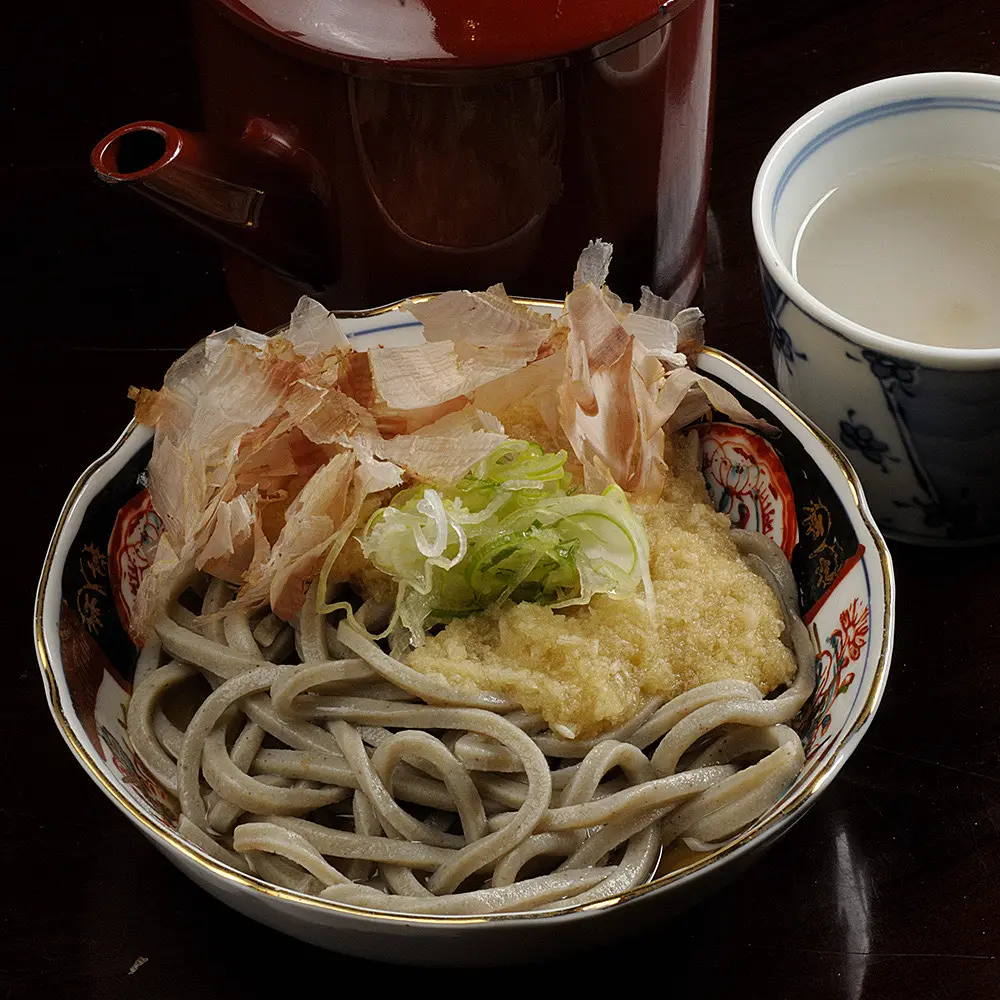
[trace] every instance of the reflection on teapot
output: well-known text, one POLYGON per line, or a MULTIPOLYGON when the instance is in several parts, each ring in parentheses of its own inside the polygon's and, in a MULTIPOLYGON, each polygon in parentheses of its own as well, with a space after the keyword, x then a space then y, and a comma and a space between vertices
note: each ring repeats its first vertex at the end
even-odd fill
POLYGON ((562 192, 560 157, 564 126, 560 76, 552 75, 485 85, 450 87, 417 87, 376 79, 350 79, 349 88, 352 119, 363 174, 374 199, 390 225, 405 237, 430 246, 473 252, 507 240, 527 237, 534 231, 562 192))

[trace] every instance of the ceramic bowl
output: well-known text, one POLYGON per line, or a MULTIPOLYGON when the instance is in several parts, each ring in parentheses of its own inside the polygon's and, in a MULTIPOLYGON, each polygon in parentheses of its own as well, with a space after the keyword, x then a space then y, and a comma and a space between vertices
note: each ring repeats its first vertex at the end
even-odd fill
POLYGON ((836 96, 803 116, 783 134, 765 159, 757 178, 752 207, 777 386, 841 444, 857 468, 879 525, 890 538, 921 544, 983 543, 1000 539, 1000 348, 958 349, 909 343, 866 328, 834 312, 808 292, 793 276, 791 262, 796 237, 812 209, 845 178, 871 165, 943 157, 1000 164, 1000 76, 963 73, 929 73, 879 80, 836 96))
MULTIPOLYGON (((474 917, 413 917, 365 911, 276 888, 221 864, 177 836, 175 802, 145 770, 132 751, 123 725, 136 655, 122 626, 161 526, 143 487, 143 473, 151 451, 151 432, 132 423, 109 451, 86 470, 70 494, 54 532, 39 585, 35 615, 37 653, 54 722, 77 760, 112 802, 186 875, 239 912, 308 942, 347 953, 388 961, 427 964, 484 964, 524 960, 578 948, 588 939, 606 941, 677 913, 728 881, 799 820, 851 755, 874 715, 886 682, 893 637, 894 594, 890 555, 870 516, 858 480, 836 446, 749 369, 717 351, 706 350, 698 367, 734 392, 744 405, 781 429, 767 439, 732 422, 718 421, 701 428, 704 473, 713 500, 739 525, 769 534, 789 555, 799 587, 801 608, 817 650, 818 685, 796 724, 808 749, 805 768, 779 802, 730 844, 623 895, 557 913, 474 917)), ((420 326, 407 314, 390 307, 346 318, 346 329, 358 347, 415 342, 420 326)))

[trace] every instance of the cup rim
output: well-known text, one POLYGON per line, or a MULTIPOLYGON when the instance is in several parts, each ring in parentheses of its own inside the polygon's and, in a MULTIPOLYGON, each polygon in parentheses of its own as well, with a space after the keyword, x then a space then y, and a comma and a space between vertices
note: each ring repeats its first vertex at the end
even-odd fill
POLYGON ((782 259, 775 241, 770 219, 771 200, 780 174, 809 139, 851 114, 907 98, 922 97, 994 98, 1000 106, 1000 76, 967 72, 929 72, 903 75, 875 80, 835 95, 808 111, 789 126, 769 150, 757 174, 752 197, 752 225, 762 263, 783 293, 804 312, 831 332, 883 353, 906 357, 930 367, 958 369, 987 369, 1000 367, 1000 347, 980 348, 953 348, 921 344, 884 334, 849 319, 824 304, 798 282, 782 259))

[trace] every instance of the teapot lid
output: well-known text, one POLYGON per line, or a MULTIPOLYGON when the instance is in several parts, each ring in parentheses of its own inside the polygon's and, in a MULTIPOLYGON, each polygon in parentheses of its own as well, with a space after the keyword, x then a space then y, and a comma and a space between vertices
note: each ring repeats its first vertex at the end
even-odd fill
POLYGON ((355 60, 427 67, 481 68, 529 63, 588 50, 638 29, 653 30, 688 6, 691 0, 468 0, 215 0, 216 4, 268 34, 331 56, 355 60))

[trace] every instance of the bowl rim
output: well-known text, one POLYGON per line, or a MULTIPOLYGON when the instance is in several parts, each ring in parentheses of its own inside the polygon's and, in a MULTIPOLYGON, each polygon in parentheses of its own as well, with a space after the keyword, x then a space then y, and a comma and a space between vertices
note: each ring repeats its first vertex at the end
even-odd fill
MULTIPOLYGON (((133 418, 111 447, 87 467, 74 484, 60 512, 44 560, 34 602, 33 638, 50 711, 62 736, 83 769, 120 810, 158 847, 177 854, 211 875, 265 897, 348 918, 439 928, 543 920, 552 923, 609 910, 705 874, 709 869, 720 870, 751 849, 762 836, 765 843, 778 837, 800 818, 849 759, 879 707, 887 681, 895 628, 895 581, 890 553, 869 509, 860 480, 842 452, 816 424, 749 367, 724 352, 706 346, 701 353, 736 369, 768 397, 768 405, 808 430, 833 459, 844 480, 877 552, 883 579, 882 641, 870 688, 854 722, 840 737, 836 748, 807 783, 770 815, 758 819, 734 840, 684 866, 634 888, 599 900, 557 910, 469 915, 399 913, 336 902, 278 886, 234 869, 205 853, 164 824, 154 821, 100 769, 74 730, 60 697, 55 665, 61 663, 60 651, 48 647, 45 609, 58 549, 64 542, 64 531, 90 481, 122 450, 130 447, 133 454, 147 439, 135 444, 142 430, 133 418)), ((365 319, 398 310, 406 300, 364 310, 337 310, 338 318, 365 319)), ((543 311, 561 307, 557 300, 512 297, 515 301, 543 311)), ((432 294, 410 297, 409 301, 425 301, 436 296, 432 294)))
POLYGON ((875 109, 899 106, 904 111, 920 111, 909 103, 921 99, 962 99, 1000 105, 1000 77, 991 74, 955 71, 938 71, 900 75, 873 80, 834 95, 813 107, 789 125, 769 149, 758 170, 751 198, 752 225, 761 262, 780 289, 800 310, 829 332, 881 353, 909 358, 926 367, 950 370, 992 370, 1000 366, 1000 347, 962 348, 918 343, 877 331, 840 314, 811 293, 795 278, 778 249, 771 220, 772 202, 779 186, 779 179, 810 142, 875 109))

